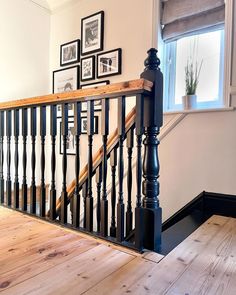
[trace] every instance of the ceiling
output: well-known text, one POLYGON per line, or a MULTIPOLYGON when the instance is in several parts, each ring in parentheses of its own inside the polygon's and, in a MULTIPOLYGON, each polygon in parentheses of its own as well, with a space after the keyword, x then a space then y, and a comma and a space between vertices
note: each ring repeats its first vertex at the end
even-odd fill
POLYGON ((30 0, 33 2, 51 11, 52 12, 58 8, 67 4, 70 2, 74 2, 77 0, 30 0))

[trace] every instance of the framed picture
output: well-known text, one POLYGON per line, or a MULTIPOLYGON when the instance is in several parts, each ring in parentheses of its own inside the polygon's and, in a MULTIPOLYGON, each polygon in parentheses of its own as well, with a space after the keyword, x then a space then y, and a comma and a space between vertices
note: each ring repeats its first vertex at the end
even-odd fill
POLYGON ((122 52, 121 48, 120 48, 113 50, 102 53, 97 55, 97 78, 107 77, 110 76, 117 75, 121 74, 122 58, 122 52))
POLYGON ((60 48, 60 65, 63 66, 70 65, 68 64, 78 63, 80 59, 80 40, 78 39, 61 45, 60 48))
POLYGON ((104 36, 104 10, 84 18, 81 21, 81 54, 84 55, 96 52, 101 51, 103 50, 104 36))
MULTIPOLYGON (((77 90, 79 87, 79 66, 74 66, 76 67, 72 67, 55 71, 53 73, 53 93, 59 93, 77 90)), ((69 116, 73 116, 74 114, 73 108, 73 104, 69 104, 68 106, 69 110, 68 113, 69 116)), ((61 117, 61 105, 57 105, 57 117, 61 117)))
MULTIPOLYGON (((81 117, 81 134, 87 134, 87 117, 81 117)), ((94 134, 98 134, 98 116, 94 116, 94 134)))
MULTIPOLYGON (((69 117, 68 124, 68 133, 66 147, 67 155, 74 155, 76 154, 75 147, 75 138, 73 134, 74 124, 74 119, 70 118, 69 117)), ((60 122, 60 154, 63 154, 63 146, 62 129, 62 122, 60 122)))
MULTIPOLYGON (((81 85, 81 89, 85 89, 92 88, 96 87, 103 86, 110 84, 110 81, 108 80, 104 80, 106 81, 97 82, 86 84, 81 85)), ((101 100, 95 100, 94 103, 94 111, 101 111, 101 100)), ((87 112, 87 103, 85 102, 86 103, 82 103, 81 110, 83 112, 87 112)))
POLYGON ((81 59, 81 81, 95 80, 95 56, 91 56, 86 58, 81 59))

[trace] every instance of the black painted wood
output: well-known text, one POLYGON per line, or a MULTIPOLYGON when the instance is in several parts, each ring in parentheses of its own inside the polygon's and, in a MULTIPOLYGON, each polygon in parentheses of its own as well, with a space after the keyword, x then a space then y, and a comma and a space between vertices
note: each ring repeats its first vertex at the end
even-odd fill
POLYGON ((0 111, 0 195, 1 193, 0 199, 0 203, 3 204, 4 204, 4 174, 3 170, 4 162, 4 136, 5 132, 4 128, 5 124, 4 125, 5 120, 4 111, 0 111))
POLYGON ((84 210, 83 226, 84 230, 86 227, 86 210, 87 212, 86 207, 86 202, 88 191, 88 181, 86 180, 82 187, 83 204, 84 210))
POLYGON ((40 127, 41 147, 41 178, 40 191, 41 189, 40 198, 39 214, 41 217, 45 217, 46 209, 46 196, 45 177, 45 147, 46 127, 46 106, 41 106, 40 109, 40 127))
POLYGON ((30 213, 32 214, 36 214, 36 182, 35 178, 36 160, 36 154, 35 145, 36 141, 37 123, 37 111, 36 107, 32 107, 31 110, 31 138, 32 146, 31 163, 31 167, 32 175, 30 191, 30 213))
POLYGON ((128 236, 132 230, 133 228, 133 220, 132 201, 132 157, 134 142, 134 130, 135 129, 131 128, 128 133, 127 135, 126 146, 127 144, 128 161, 127 180, 127 187, 128 199, 127 203, 126 220, 126 236, 128 236))
POLYGON ((102 173, 102 192, 101 211, 101 235, 105 238, 108 234, 108 210, 107 189, 107 141, 109 133, 109 98, 108 100, 107 98, 102 100, 102 114, 101 129, 103 144, 103 152, 102 173))
POLYGON ((75 146, 76 153, 75 158, 75 189, 73 199, 73 205, 72 216, 73 216, 72 220, 73 226, 77 228, 78 227, 80 226, 80 196, 79 191, 80 189, 79 184, 80 164, 80 145, 81 125, 81 102, 76 102, 74 105, 74 126, 75 146))
POLYGON ((27 197, 28 192, 27 181, 26 173, 27 163, 27 144, 28 126, 28 110, 27 108, 23 108, 22 111, 22 131, 23 149, 23 154, 22 158, 23 162, 23 172, 22 191, 22 209, 23 211, 27 211, 27 203, 28 195, 27 197))
POLYGON ((143 211, 141 207, 142 193, 141 189, 142 185, 142 136, 144 132, 144 99, 143 95, 137 95, 136 98, 136 115, 135 124, 136 130, 135 128, 136 140, 137 151, 136 166, 136 189, 137 193, 136 197, 135 220, 135 247, 140 250, 142 250, 143 246, 143 211))
POLYGON ((51 145, 51 179, 50 198, 50 220, 55 220, 56 218, 56 184, 55 180, 56 164, 56 145, 57 125, 57 105, 51 105, 50 108, 50 125, 51 145))
POLYGON ((122 96, 122 97, 118 99, 118 124, 119 146, 119 159, 118 166, 119 182, 118 189, 119 189, 118 193, 117 216, 117 230, 116 234, 117 240, 118 242, 122 242, 124 239, 124 229, 125 213, 123 185, 124 169, 123 145, 125 134, 125 96, 122 96))
POLYGON ((14 129, 15 147, 15 156, 14 154, 15 170, 14 187, 13 206, 16 209, 20 208, 19 207, 19 178, 18 174, 19 160, 19 109, 15 109, 14 112, 14 129))
POLYGON ((94 231, 93 230, 93 198, 92 187, 93 167, 92 152, 93 148, 93 144, 94 124, 94 101, 88 101, 87 104, 87 125, 88 145, 88 192, 86 202, 86 230, 90 232, 94 231))
POLYGON ((63 151, 62 162, 62 170, 63 178, 62 185, 61 204, 61 214, 60 219, 61 223, 66 224, 67 222, 67 202, 68 202, 67 185, 66 179, 67 173, 67 146, 68 126, 68 104, 62 104, 62 146, 63 151))
POLYGON ((6 113, 6 127, 7 145, 7 170, 6 189, 6 202, 7 206, 11 207, 12 199, 11 201, 12 195, 11 197, 12 192, 11 185, 12 187, 11 176, 11 145, 12 127, 12 112, 11 110, 7 110, 6 113))
POLYGON ((97 195, 97 205, 96 209, 97 221, 97 232, 100 232, 101 228, 101 193, 102 175, 102 165, 101 165, 97 168, 96 173, 96 177, 97 195))
POLYGON ((110 236, 112 237, 116 237, 116 214, 115 216, 116 209, 115 211, 116 205, 116 176, 117 158, 117 150, 118 149, 114 148, 111 153, 110 157, 110 161, 112 178, 111 197, 111 217, 110 236))
POLYGON ((145 96, 144 107, 144 124, 145 130, 144 147, 143 176, 144 180, 142 185, 144 197, 143 200, 143 208, 144 240, 144 247, 151 250, 158 251, 161 247, 161 235, 162 211, 159 205, 159 169, 160 169, 158 157, 158 145, 159 143, 158 138, 159 130, 163 123, 163 76, 159 68, 160 62, 157 56, 157 50, 152 48, 148 52, 148 57, 145 61, 145 65, 146 67, 144 71, 141 75, 141 78, 147 79, 154 83, 152 95, 148 97, 145 96))

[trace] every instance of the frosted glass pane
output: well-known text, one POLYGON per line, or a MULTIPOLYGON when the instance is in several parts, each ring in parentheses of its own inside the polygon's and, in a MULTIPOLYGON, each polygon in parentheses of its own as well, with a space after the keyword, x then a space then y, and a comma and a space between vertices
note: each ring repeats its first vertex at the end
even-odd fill
POLYGON ((183 38, 177 41, 176 64, 175 98, 175 103, 178 104, 182 102, 182 96, 185 95, 185 67, 189 58, 192 58, 193 62, 198 61, 199 65, 203 61, 199 79, 199 83, 196 91, 198 102, 213 101, 219 99, 219 88, 220 66, 221 42, 221 31, 216 31, 203 34, 183 38))

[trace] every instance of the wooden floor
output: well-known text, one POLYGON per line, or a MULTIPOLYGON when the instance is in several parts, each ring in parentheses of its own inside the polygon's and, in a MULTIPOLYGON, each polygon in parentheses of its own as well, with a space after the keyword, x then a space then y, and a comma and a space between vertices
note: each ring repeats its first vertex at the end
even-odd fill
POLYGON ((141 255, 125 249, 110 245, 82 234, 76 233, 22 214, 0 207, 0 294, 7 295, 36 294, 40 295, 51 294, 130 294, 160 294, 177 295, 208 294, 217 295, 221 294, 230 295, 236 295, 236 220, 231 218, 216 216, 212 217, 168 255, 164 257, 154 253, 148 253, 141 255))

